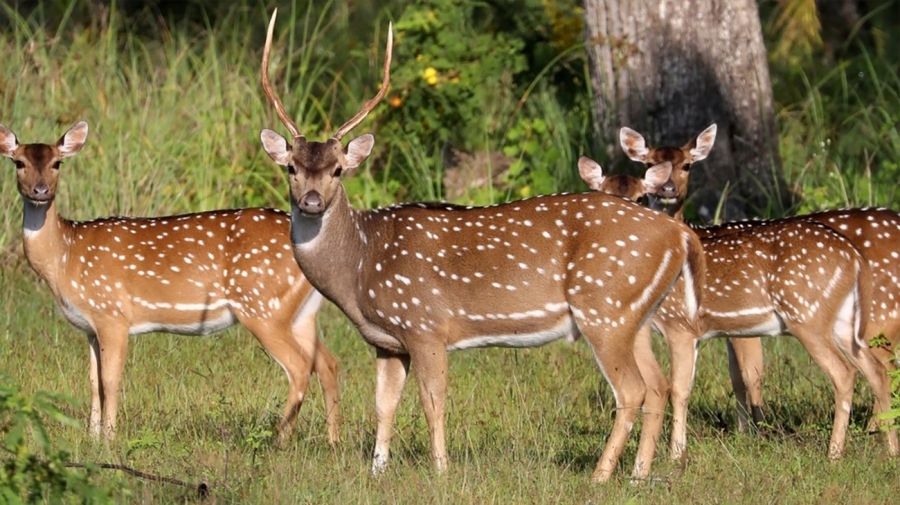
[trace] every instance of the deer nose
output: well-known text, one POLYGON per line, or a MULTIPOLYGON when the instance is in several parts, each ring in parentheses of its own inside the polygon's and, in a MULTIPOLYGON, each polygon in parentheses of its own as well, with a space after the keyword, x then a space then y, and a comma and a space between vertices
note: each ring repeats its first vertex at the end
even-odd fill
POLYGON ((32 192, 34 196, 39 197, 46 197, 49 193, 50 189, 47 184, 42 184, 37 185, 33 187, 32 192))
POLYGON ((300 209, 307 214, 321 214, 324 210, 324 202, 320 194, 316 191, 310 191, 303 195, 299 204, 300 209))
POLYGON ((657 193, 658 196, 665 198, 673 198, 677 196, 676 188, 674 182, 670 180, 664 184, 657 193))

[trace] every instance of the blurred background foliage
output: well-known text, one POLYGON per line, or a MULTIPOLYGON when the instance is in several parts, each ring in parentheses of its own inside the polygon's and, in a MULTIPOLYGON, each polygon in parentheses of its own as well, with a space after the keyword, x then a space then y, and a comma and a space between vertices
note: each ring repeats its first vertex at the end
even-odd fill
MULTIPOLYGON (((306 137, 324 139, 377 90, 388 21, 393 21, 396 33, 392 85, 388 98, 355 133, 375 132, 376 150, 360 175, 346 181, 355 205, 370 206, 415 199, 487 203, 564 190, 584 190, 574 166, 579 154, 593 155, 611 172, 640 173, 641 166, 606 167, 601 147, 591 137, 591 91, 584 53, 582 7, 574 0, 285 1, 277 2, 43 0, 36 2, 10 1, 0 5, 0 49, 7 58, 0 71, 1 120, 26 142, 51 141, 81 117, 92 125, 89 148, 69 164, 61 196, 64 212, 79 219, 112 214, 159 214, 244 205, 288 206, 282 173, 261 152, 257 134, 261 127, 281 127, 260 94, 258 69, 266 19, 274 6, 280 7, 272 69, 273 81, 306 137)), ((761 2, 775 96, 785 177, 798 197, 793 212, 832 206, 880 204, 897 207, 900 169, 900 77, 896 33, 900 25, 900 2, 782 0, 761 2)), ((20 216, 13 211, 0 219, 0 244, 8 249, 18 234, 20 216)), ((1 180, 3 193, 15 201, 12 175, 1 180)))

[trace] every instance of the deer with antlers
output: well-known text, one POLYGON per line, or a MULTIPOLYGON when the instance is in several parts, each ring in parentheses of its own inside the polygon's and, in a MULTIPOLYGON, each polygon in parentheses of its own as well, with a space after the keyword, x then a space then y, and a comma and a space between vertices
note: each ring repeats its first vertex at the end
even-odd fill
POLYGON ((205 336, 239 322, 252 332, 272 358, 281 365, 289 379, 289 394, 278 430, 278 441, 285 441, 295 424, 312 369, 318 373, 326 397, 328 436, 333 443, 338 437, 338 386, 336 361, 316 336, 315 316, 322 298, 308 282, 292 257, 289 214, 271 209, 237 209, 153 218, 108 218, 76 223, 60 216, 54 201, 63 161, 79 152, 87 140, 88 124, 82 121, 73 126, 54 144, 20 144, 12 131, 0 124, 0 154, 13 160, 24 209, 24 250, 31 267, 47 283, 67 320, 88 335, 91 394, 90 430, 93 435, 114 438, 118 397, 127 353, 128 336, 156 331, 205 336))
MULTIPOLYGON (((292 211, 292 237, 295 257, 312 284, 347 315, 376 353, 376 412, 378 421, 372 469, 377 475, 387 464, 394 416, 410 367, 416 372, 421 402, 429 426, 433 463, 439 472, 449 464, 445 447, 444 413, 448 384, 448 351, 489 346, 530 347, 583 334, 614 393, 617 407, 613 429, 592 477, 599 482, 611 478, 639 409, 657 414, 665 406, 665 393, 646 381, 658 367, 652 354, 634 341, 636 332, 680 275, 686 279, 685 302, 689 309, 697 305, 705 269, 698 239, 685 225, 631 203, 602 194, 554 195, 486 207, 461 207, 442 204, 408 204, 373 210, 352 209, 341 181, 364 161, 374 147, 371 133, 355 138, 343 149, 341 138, 358 125, 383 97, 389 86, 392 36, 389 29, 381 89, 326 142, 308 141, 290 119, 268 79, 268 65, 276 16, 272 13, 261 66, 262 87, 273 108, 292 136, 290 142, 272 130, 262 130, 260 139, 267 154, 288 173, 292 211)), ((648 473, 657 441, 643 429, 634 474, 648 473)))
MULTIPOLYGON (((889 368, 896 366, 895 353, 900 341, 900 264, 900 213, 884 208, 850 208, 824 211, 794 217, 788 219, 815 222, 829 227, 846 238, 858 250, 869 265, 873 295, 870 305, 871 311, 864 317, 868 322, 863 340, 871 343, 875 337, 884 336, 887 344, 874 347, 872 352, 889 368)), ((673 164, 671 179, 661 189, 656 191, 652 204, 668 214, 680 219, 687 196, 691 165, 708 156, 715 140, 717 128, 714 123, 682 147, 649 147, 640 133, 625 127, 620 131, 620 144, 628 157, 649 167, 667 160, 673 164)), ((763 358, 761 342, 757 339, 730 339, 728 343, 730 371, 733 387, 740 404, 739 421, 742 428, 749 423, 748 412, 756 423, 762 419, 762 394, 763 358)), ((874 414, 869 424, 871 431, 880 423, 874 414)))
MULTIPOLYGON (((685 321, 684 310, 677 306, 678 295, 666 298, 652 322, 665 336, 674 354, 680 346, 688 353, 686 341, 718 335, 752 336, 788 332, 796 336, 833 382, 835 393, 835 412, 829 454, 833 459, 841 456, 844 447, 856 369, 862 371, 876 394, 876 413, 890 408, 890 390, 883 365, 863 342, 873 289, 869 263, 848 239, 823 224, 806 220, 788 220, 744 222, 715 227, 695 229, 701 238, 707 258, 709 279, 699 314, 699 322, 685 321), (701 332, 693 335, 688 329, 693 326, 701 332)), ((633 198, 654 192, 673 213, 680 213, 681 203, 677 198, 674 172, 668 181, 659 184, 660 176, 651 184, 634 177, 618 175, 616 184, 610 184, 597 163, 583 156, 579 161, 579 173, 592 189, 620 192, 621 196, 633 198)), ((643 146, 623 145, 629 155, 643 152, 650 167, 648 174, 661 166, 671 171, 675 163, 686 164, 706 157, 716 134, 714 128, 703 133, 693 144, 672 153, 642 151, 643 146)), ((672 457, 681 457, 685 446, 686 404, 692 378, 673 373, 673 416, 672 457)), ((892 455, 898 452, 896 432, 887 433, 888 450, 892 455)), ((627 140, 634 130, 622 129, 622 138, 627 140)), ((746 339, 731 338, 738 346, 746 339)))

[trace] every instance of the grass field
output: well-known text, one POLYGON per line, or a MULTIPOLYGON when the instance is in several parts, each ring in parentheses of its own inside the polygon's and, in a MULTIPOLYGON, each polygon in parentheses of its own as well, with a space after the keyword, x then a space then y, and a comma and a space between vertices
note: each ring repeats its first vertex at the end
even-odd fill
MULTIPOLYGON (((7 210, 0 218, 0 370, 28 394, 44 389, 72 397, 64 412, 81 422, 78 428, 49 423, 51 441, 69 451, 74 461, 121 463, 150 473, 209 484, 215 503, 895 503, 900 495, 900 460, 887 458, 880 438, 863 433, 872 400, 867 387, 857 386, 847 456, 835 464, 825 459, 833 405, 829 383, 793 338, 766 339, 768 424, 760 433, 738 434, 723 341, 704 342, 689 417, 689 456, 685 465, 668 462, 664 432, 651 481, 635 487, 627 480, 637 443, 636 428, 616 480, 603 486, 589 484, 590 474, 612 424, 615 403, 584 342, 554 344, 539 349, 463 351, 451 355, 448 440, 452 469, 440 478, 431 471, 426 424, 414 385, 409 384, 398 414, 390 469, 377 480, 368 475, 375 430, 373 352, 334 306, 326 306, 320 316, 320 332, 341 363, 343 442, 333 449, 326 441, 321 390, 314 381, 293 440, 283 449, 272 448, 271 435, 287 390, 286 377, 247 332, 238 328, 209 338, 151 334, 132 339, 120 408, 118 441, 109 445, 92 443, 85 428, 89 411, 88 352, 85 337, 65 321, 21 254, 21 210, 11 166, 1 161, 0 199, 7 210)), ((221 14, 215 27, 183 27, 149 37, 132 34, 114 10, 102 21, 77 24, 65 14, 51 27, 37 14, 25 17, 4 4, 0 53, 8 57, 0 69, 0 121, 18 133, 21 142, 53 141, 78 119, 88 119, 92 130, 85 150, 63 168, 59 202, 64 215, 81 220, 111 214, 154 215, 245 205, 287 206, 284 177, 259 148, 258 128, 276 126, 257 83, 259 49, 266 12, 260 5, 221 14)), ((898 205, 900 77, 895 57, 864 54, 819 75, 777 75, 778 116, 786 181, 801 198, 800 209, 863 204, 898 205)), ((303 1, 284 11, 274 72, 289 110, 296 111, 301 129, 312 137, 324 136, 334 118, 345 118, 377 80, 380 44, 371 40, 376 15, 348 41, 351 20, 342 7, 325 1, 322 19, 296 14, 303 1), (342 53, 321 41, 356 49, 342 53)), ((349 188, 357 206, 390 202, 400 194, 410 198, 440 197, 441 152, 429 145, 390 140, 390 128, 376 119, 358 128, 382 127, 375 137, 393 142, 394 151, 376 146, 377 169, 368 164, 349 188), (398 187, 400 180, 419 180, 420 187, 398 187)), ((585 109, 572 112, 539 82, 531 99, 519 110, 514 92, 497 109, 516 109, 527 126, 540 117, 557 124, 544 140, 560 152, 548 173, 556 176, 584 149, 591 116, 585 109)), ((112 490, 117 502, 162 503, 195 501, 194 492, 177 486, 141 481, 103 470, 93 479, 112 490)), ((552 178, 558 189, 577 189, 574 164, 568 177, 552 178)), ((484 144, 503 147, 503 133, 484 144)))
MULTIPOLYGON (((426 426, 414 385, 408 385, 397 418, 392 464, 385 475, 375 480, 367 475, 375 428, 373 353, 333 306, 327 306, 320 317, 324 340, 340 359, 343 391, 342 443, 334 449, 326 442, 322 396, 314 381, 295 436, 285 449, 272 448, 269 439, 288 385, 281 371, 244 329, 210 337, 189 337, 154 334, 133 338, 125 376, 118 441, 108 446, 92 444, 85 429, 53 426, 49 434, 79 462, 113 462, 191 482, 207 482, 218 503, 618 503, 632 500, 636 503, 886 503, 894 501, 900 488, 900 465, 886 456, 879 438, 861 432, 870 411, 870 396, 863 386, 854 401, 852 431, 845 459, 835 463, 825 460, 831 412, 830 388, 824 376, 792 338, 773 338, 766 341, 769 371, 766 387, 771 425, 759 434, 737 434, 723 341, 708 341, 702 349, 690 418, 689 460, 684 467, 667 461, 663 442, 652 481, 636 487, 627 481, 637 437, 629 446, 617 480, 602 486, 589 484, 589 476, 612 422, 614 402, 583 341, 528 350, 487 350, 452 353, 447 438, 453 467, 445 477, 431 472, 426 426)), ((50 390, 64 393, 75 400, 64 411, 85 423, 89 412, 86 339, 58 315, 45 286, 18 260, 4 267, 0 287, 7 295, 0 306, 0 369, 9 372, 25 391, 50 390)), ((106 470, 98 481, 113 486, 120 501, 148 503, 194 500, 194 493, 181 487, 128 479, 106 470)))

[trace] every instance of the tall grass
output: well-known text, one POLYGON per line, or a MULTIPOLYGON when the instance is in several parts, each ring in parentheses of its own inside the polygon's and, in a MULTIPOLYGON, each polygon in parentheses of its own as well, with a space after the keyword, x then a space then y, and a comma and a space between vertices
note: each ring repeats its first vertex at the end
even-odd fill
MULTIPOLYGON (((0 72, 0 105, 4 110, 1 121, 16 132, 20 142, 55 142, 67 128, 80 119, 88 120, 91 129, 87 149, 64 165, 58 199, 64 214, 80 220, 108 214, 155 215, 234 206, 265 205, 286 207, 286 194, 280 170, 266 157, 259 145, 258 132, 263 127, 280 127, 262 95, 258 82, 259 62, 267 12, 261 8, 249 13, 236 9, 225 13, 218 26, 241 26, 247 29, 171 29, 162 24, 156 38, 140 37, 129 31, 113 6, 101 24, 73 29, 62 20, 58 28, 47 30, 33 17, 27 18, 5 5, 1 12, 13 29, 0 39, 0 52, 6 56, 0 72)), ((337 56, 323 49, 332 31, 340 31, 329 20, 334 11, 300 8, 283 10, 271 66, 276 86, 302 131, 314 139, 332 126, 331 117, 344 117, 362 98, 355 79, 365 71, 345 71, 337 56)), ((0 248, 7 248, 18 233, 20 214, 9 212, 0 217, 0 248)), ((10 170, 0 181, 0 191, 10 203, 17 202, 14 177, 10 170)), ((360 89, 371 90, 376 79, 369 79, 360 89)))
POLYGON ((786 178, 792 189, 800 198, 800 211, 840 206, 885 205, 895 208, 900 204, 900 194, 896 182, 900 176, 900 94, 900 67, 888 57, 877 57, 865 50, 859 56, 841 62, 828 71, 814 79, 807 73, 801 73, 796 80, 802 83, 802 92, 782 107, 778 114, 781 154, 786 178))

